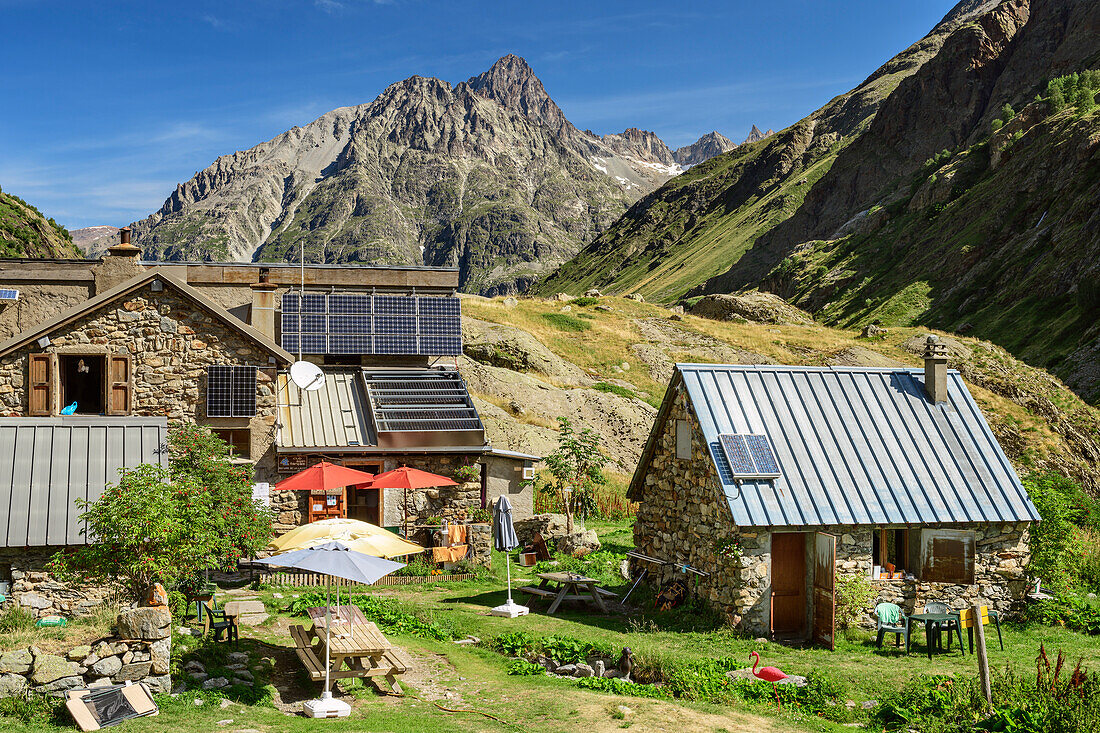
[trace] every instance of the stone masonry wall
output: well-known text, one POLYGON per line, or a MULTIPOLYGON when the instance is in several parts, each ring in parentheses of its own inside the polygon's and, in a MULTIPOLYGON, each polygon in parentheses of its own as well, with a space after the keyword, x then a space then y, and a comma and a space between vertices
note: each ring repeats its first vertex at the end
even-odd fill
MULTIPOLYGON (((687 409, 686 394, 682 390, 677 395, 656 446, 644 486, 634 530, 635 545, 641 553, 676 562, 685 562, 712 575, 699 581, 698 592, 725 614, 730 623, 758 636, 770 633, 771 532, 765 528, 738 528, 732 524, 701 432, 687 409), (692 421, 692 459, 676 459, 676 420, 692 421), (741 544, 741 556, 725 557, 717 551, 718 544, 734 539, 741 544)), ((1018 610, 1026 591, 1025 567, 1029 558, 1027 523, 1011 524, 974 524, 962 528, 976 531, 975 584, 967 585, 900 580, 872 580, 877 597, 868 608, 863 623, 873 627, 872 607, 881 601, 897 602, 908 614, 930 602, 941 602, 959 610, 979 600, 1006 615, 1018 610)), ((816 529, 836 536, 836 574, 870 577, 872 568, 872 527, 839 526, 814 528, 806 533, 808 546, 816 529)), ((636 564, 648 568, 654 583, 663 584, 679 574, 674 568, 636 564)), ((813 564, 807 561, 808 584, 812 582, 813 564)))
POLYGON ((172 685, 170 675, 171 637, 172 623, 171 616, 165 608, 140 608, 120 614, 118 621, 118 634, 75 647, 63 654, 50 654, 33 646, 0 653, 0 698, 22 694, 28 690, 58 695, 69 689, 106 685, 128 681, 141 681, 146 683, 154 694, 170 692, 172 685))
POLYGON ((33 548, 0 548, 0 580, 5 578, 10 568, 11 591, 6 601, 0 605, 0 611, 18 605, 38 618, 50 615, 59 615, 71 618, 90 615, 107 600, 114 596, 110 588, 99 586, 89 586, 75 587, 58 582, 50 577, 46 570, 47 561, 62 547, 39 547, 33 548))

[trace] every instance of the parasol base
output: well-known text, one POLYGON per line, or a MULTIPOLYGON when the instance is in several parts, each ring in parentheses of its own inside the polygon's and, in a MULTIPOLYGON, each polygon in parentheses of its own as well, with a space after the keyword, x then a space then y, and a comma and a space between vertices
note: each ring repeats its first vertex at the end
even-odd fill
POLYGON ((490 610, 491 615, 512 618, 528 614, 530 609, 525 606, 516 604, 510 598, 507 603, 490 610))
POLYGON ((326 691, 320 699, 308 700, 303 703, 303 710, 306 716, 312 718, 325 718, 346 717, 350 715, 351 709, 348 704, 331 697, 331 692, 326 691))

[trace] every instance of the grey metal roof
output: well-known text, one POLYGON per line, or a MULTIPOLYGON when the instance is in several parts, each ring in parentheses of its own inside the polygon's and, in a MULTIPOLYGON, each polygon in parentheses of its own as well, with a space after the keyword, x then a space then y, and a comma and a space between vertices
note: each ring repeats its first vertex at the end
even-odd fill
POLYGON ((723 483, 722 488, 737 526, 813 526, 847 524, 863 525, 1029 521, 1040 519, 1019 479, 957 371, 948 372, 948 401, 935 405, 925 396, 923 370, 858 368, 679 364, 678 369, 717 469, 726 461, 717 437, 723 433, 762 433, 768 435, 783 473, 779 479, 723 483))
POLYGON ((167 422, 165 418, 133 417, 57 417, 51 418, 0 418, 0 547, 53 546, 86 543, 75 500, 79 498, 93 501, 101 495, 106 485, 118 482, 120 468, 131 468, 143 463, 167 464, 167 457, 162 448, 166 441, 167 422))
POLYGON ((284 373, 278 376, 279 411, 278 449, 323 448, 334 449, 377 445, 371 426, 365 390, 358 368, 339 370, 327 370, 324 386, 314 391, 301 391, 284 373))

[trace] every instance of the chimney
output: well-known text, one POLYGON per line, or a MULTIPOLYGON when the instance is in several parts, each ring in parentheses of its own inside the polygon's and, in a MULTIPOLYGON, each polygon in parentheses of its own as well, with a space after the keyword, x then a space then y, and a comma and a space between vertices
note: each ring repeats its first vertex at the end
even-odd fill
POLYGON ((141 254, 141 249, 131 243, 131 229, 128 227, 124 227, 119 230, 120 242, 112 247, 108 248, 108 251, 111 256, 122 257, 136 257, 141 254))
POLYGON ((268 281, 268 268, 260 268, 259 282, 250 285, 252 292, 252 300, 250 312, 250 325, 272 340, 275 340, 275 293, 277 285, 268 281))
POLYGON ((946 346, 934 335, 929 335, 926 340, 926 348, 924 353, 925 373, 924 383, 926 393, 933 404, 948 401, 947 388, 947 364, 948 360, 946 346))

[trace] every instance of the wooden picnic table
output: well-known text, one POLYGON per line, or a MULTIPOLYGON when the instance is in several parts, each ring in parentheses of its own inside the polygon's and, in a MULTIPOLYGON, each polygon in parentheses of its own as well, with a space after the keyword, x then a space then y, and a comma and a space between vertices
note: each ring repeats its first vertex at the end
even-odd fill
MULTIPOLYGON (((325 677, 324 662, 327 648, 330 681, 349 678, 369 678, 377 684, 380 677, 384 677, 394 692, 400 694, 401 690, 396 677, 407 670, 407 665, 373 622, 367 621, 360 612, 354 623, 341 623, 341 633, 336 633, 337 625, 333 624, 333 633, 326 638, 322 607, 321 622, 307 629, 299 625, 291 626, 290 631, 295 643, 297 653, 314 681, 323 681, 325 677)), ((348 611, 349 620, 354 614, 348 611)))
POLYGON ((579 574, 566 572, 537 573, 536 576, 542 580, 538 586, 525 586, 518 590, 533 597, 553 599, 546 613, 550 616, 557 611, 563 601, 573 601, 592 602, 604 613, 609 612, 603 597, 616 597, 615 593, 598 587, 596 580, 579 574))

